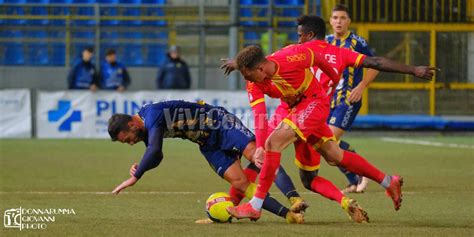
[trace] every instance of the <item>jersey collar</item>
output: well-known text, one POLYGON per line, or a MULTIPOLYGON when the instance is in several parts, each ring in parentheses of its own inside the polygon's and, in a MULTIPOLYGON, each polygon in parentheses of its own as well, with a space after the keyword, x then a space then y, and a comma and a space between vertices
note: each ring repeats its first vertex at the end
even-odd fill
POLYGON ((340 40, 340 42, 343 42, 350 36, 351 32, 352 31, 348 31, 340 40))
POLYGON ((276 67, 276 69, 273 75, 272 76, 278 75, 280 69, 280 65, 279 64, 276 60, 271 59, 267 59, 275 63, 276 67))

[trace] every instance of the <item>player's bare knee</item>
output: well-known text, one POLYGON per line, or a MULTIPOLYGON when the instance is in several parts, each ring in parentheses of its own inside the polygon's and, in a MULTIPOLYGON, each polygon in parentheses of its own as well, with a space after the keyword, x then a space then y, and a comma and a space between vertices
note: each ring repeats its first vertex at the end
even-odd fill
POLYGON ((240 177, 233 180, 232 179, 231 185, 238 190, 242 192, 245 192, 249 184, 249 182, 247 178, 245 177, 240 177))
POLYGON ((296 141, 297 139, 296 135, 293 130, 282 128, 284 129, 280 129, 273 131, 267 139, 265 143, 265 150, 268 151, 280 152, 285 149, 288 145, 296 141))
POLYGON ((333 157, 330 152, 326 150, 321 147, 318 151, 328 164, 332 166, 336 166, 337 165, 337 161, 333 159, 333 157))
POLYGON ((252 159, 252 157, 255 153, 256 149, 256 145, 254 141, 248 144, 243 152, 243 156, 248 160, 251 161, 252 159))
POLYGON ((328 164, 332 166, 336 166, 339 165, 339 164, 342 159, 343 153, 341 149, 339 147, 336 142, 330 141, 329 141, 325 143, 318 149, 318 151, 324 158, 328 164))
POLYGON ((339 162, 335 161, 330 160, 332 161, 328 162, 327 163, 331 166, 338 166, 339 162))
POLYGON ((272 151, 277 152, 281 151, 280 147, 281 145, 281 141, 280 141, 274 137, 273 136, 269 136, 266 141, 265 144, 265 150, 268 151, 272 151))
POLYGON ((335 154, 327 153, 328 154, 324 155, 323 156, 327 163, 328 164, 332 166, 338 166, 340 162, 334 155, 335 154))

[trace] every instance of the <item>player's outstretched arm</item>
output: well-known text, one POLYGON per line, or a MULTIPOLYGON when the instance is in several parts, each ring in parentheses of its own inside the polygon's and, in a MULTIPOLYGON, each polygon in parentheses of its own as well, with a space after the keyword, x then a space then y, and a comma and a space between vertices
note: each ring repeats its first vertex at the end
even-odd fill
POLYGON ((163 158, 162 149, 163 133, 163 129, 153 129, 155 130, 149 131, 149 135, 148 139, 149 143, 144 155, 139 165, 133 164, 130 169, 130 173, 131 177, 123 182, 115 188, 112 192, 114 194, 119 194, 121 190, 134 185, 143 175, 147 171, 156 167, 160 164, 163 158))
POLYGON ((112 194, 118 195, 122 190, 126 188, 134 185, 138 180, 136 177, 132 176, 131 177, 123 182, 115 188, 112 192, 112 194))
POLYGON ((367 57, 362 64, 363 67, 372 68, 381 71, 390 72, 394 72, 406 74, 410 74, 420 78, 428 80, 432 80, 434 74, 434 70, 440 71, 440 69, 435 67, 425 66, 413 66, 404 64, 382 57, 367 57))

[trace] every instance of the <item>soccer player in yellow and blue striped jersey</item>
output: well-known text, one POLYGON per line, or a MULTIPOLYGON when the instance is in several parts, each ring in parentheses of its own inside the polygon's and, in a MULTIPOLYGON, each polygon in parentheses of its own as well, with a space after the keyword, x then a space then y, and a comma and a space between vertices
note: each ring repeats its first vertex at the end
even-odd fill
MULTIPOLYGON (((367 69, 365 74, 362 67, 357 68, 350 67, 344 70, 343 77, 339 82, 335 90, 334 95, 331 101, 331 111, 328 119, 328 123, 336 138, 340 143, 341 148, 347 150, 353 150, 349 144, 341 139, 345 132, 349 130, 362 105, 362 94, 364 90, 375 78, 379 72, 374 69, 367 69)), ((347 7, 343 5, 336 5, 333 9, 330 21, 333 30, 333 34, 326 36, 326 41, 329 43, 339 47, 344 47, 368 56, 374 56, 373 52, 369 47, 365 39, 350 31, 349 26, 351 22, 350 13, 347 7)), ((348 186, 342 190, 344 193, 357 192, 362 192, 367 185, 368 179, 356 175, 340 168, 347 178, 349 182, 348 186)))

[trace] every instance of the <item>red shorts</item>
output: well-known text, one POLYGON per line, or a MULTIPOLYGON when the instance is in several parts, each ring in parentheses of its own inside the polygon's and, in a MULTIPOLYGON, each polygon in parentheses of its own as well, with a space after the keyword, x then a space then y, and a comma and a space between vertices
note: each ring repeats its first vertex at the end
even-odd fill
POLYGON ((329 140, 335 140, 332 131, 326 123, 330 108, 329 105, 325 99, 304 99, 294 107, 290 109, 289 114, 284 118, 282 122, 290 126, 296 133, 300 139, 306 142, 314 148, 319 149, 320 145, 329 140))
POLYGON ((268 135, 279 126, 283 119, 287 117, 290 109, 287 104, 283 103, 276 108, 276 109, 274 113, 270 119, 268 123, 268 135))
POLYGON ((307 143, 303 141, 299 138, 294 144, 296 158, 295 159, 295 165, 301 169, 307 171, 312 171, 319 170, 320 166, 320 154, 311 146, 307 143))
POLYGON ((295 142, 295 152, 296 156, 295 163, 299 168, 308 171, 318 170, 320 163, 320 155, 316 150, 324 143, 330 140, 336 140, 331 130, 326 122, 329 114, 329 103, 323 99, 304 99, 293 108, 289 109, 286 105, 280 105, 276 110, 269 123, 269 131, 271 131, 277 127, 282 122, 287 124, 295 131, 299 138, 297 142, 295 142))

